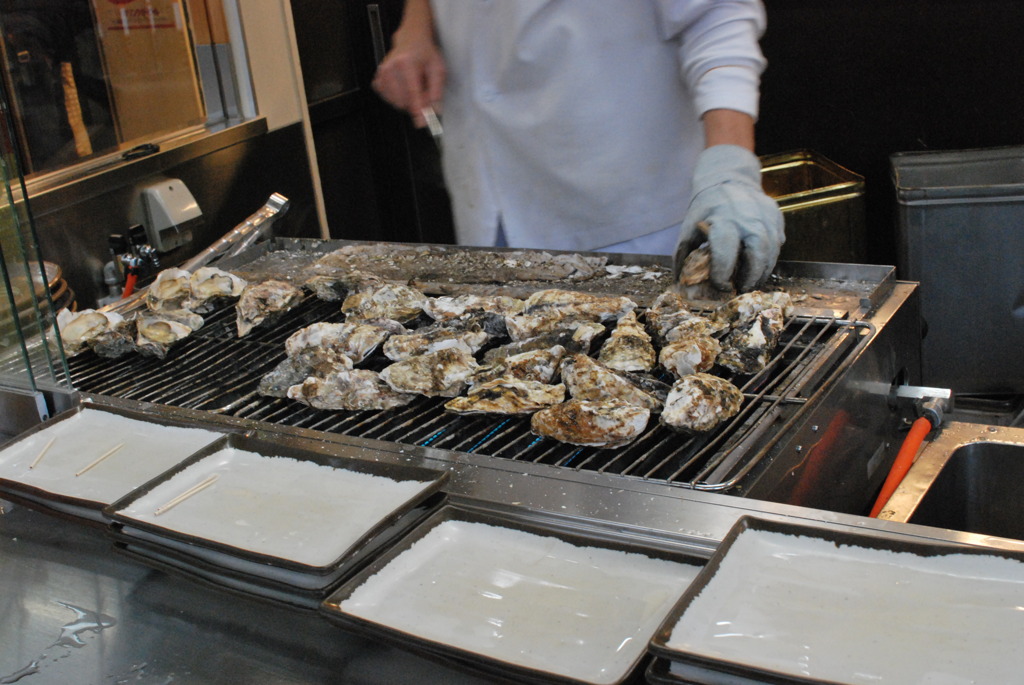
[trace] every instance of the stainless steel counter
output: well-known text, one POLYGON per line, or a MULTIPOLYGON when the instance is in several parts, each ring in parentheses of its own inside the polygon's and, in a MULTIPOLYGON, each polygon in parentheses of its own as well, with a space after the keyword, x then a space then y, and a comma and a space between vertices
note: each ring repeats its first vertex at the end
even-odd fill
MULTIPOLYGON (((116 553, 105 530, 4 503, 0 529, 0 684, 23 680, 26 685, 57 683, 384 683, 409 682, 471 684, 493 682, 347 632, 314 613, 235 594, 154 570, 116 553)), ((391 463, 423 465, 450 469, 449 497, 464 502, 511 510, 556 529, 584 529, 597 534, 642 540, 645 544, 680 549, 708 558, 734 523, 743 515, 847 529, 870 529, 899 537, 982 543, 983 538, 923 527, 635 481, 620 481, 601 474, 575 473, 571 477, 531 464, 502 464, 469 454, 454 459, 449 452, 319 433, 292 428, 280 433, 259 432, 260 436, 326 452, 391 463)))
POLYGON ((104 531, 61 520, 5 502, 0 517, 0 683, 20 682, 24 685, 68 685, 200 683, 293 684, 331 683, 390 684, 405 681, 414 673, 418 682, 474 685, 486 682, 391 647, 344 632, 318 615, 224 592, 144 567, 114 553, 104 531))

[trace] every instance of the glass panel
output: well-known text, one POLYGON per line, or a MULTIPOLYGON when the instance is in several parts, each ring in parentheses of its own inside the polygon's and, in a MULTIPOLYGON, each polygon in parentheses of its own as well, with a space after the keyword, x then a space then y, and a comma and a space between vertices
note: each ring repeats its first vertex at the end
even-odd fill
POLYGON ((0 386, 30 391, 62 389, 71 390, 68 371, 56 325, 56 313, 68 288, 55 265, 44 263, 40 255, 28 203, 20 200, 15 202, 15 188, 19 198, 25 197, 24 184, 19 163, 19 153, 14 140, 14 123, 5 93, 0 90, 0 178, 3 187, 0 193, 0 386))
POLYGON ((204 123, 206 116, 186 13, 179 0, 0 0, 0 25, 2 29, 4 76, 14 117, 16 139, 24 159, 23 173, 30 174, 53 170, 204 123))

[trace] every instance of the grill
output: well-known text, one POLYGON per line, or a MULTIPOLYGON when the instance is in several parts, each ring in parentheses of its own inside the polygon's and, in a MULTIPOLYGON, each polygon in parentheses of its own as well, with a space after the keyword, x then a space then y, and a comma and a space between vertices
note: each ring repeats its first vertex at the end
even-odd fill
MULTIPOLYGON (((163 361, 134 354, 110 361, 88 351, 68 360, 72 383, 79 390, 98 395, 204 411, 261 422, 551 466, 557 469, 596 472, 705 490, 726 491, 740 484, 815 401, 831 387, 873 337, 873 324, 823 315, 798 315, 787 321, 779 347, 766 369, 755 376, 730 377, 746 396, 740 413, 708 435, 688 436, 666 429, 654 420, 635 442, 619 450, 578 447, 535 436, 530 431, 528 418, 463 417, 445 413, 441 398, 420 398, 404 408, 386 411, 322 411, 290 400, 264 397, 255 393, 259 379, 284 359, 284 341, 293 331, 315 322, 343 321, 338 305, 308 297, 272 325, 257 328, 244 339, 236 338, 234 306, 224 307, 207 316, 205 327, 174 347, 163 361)), ((380 356, 363 364, 381 369, 388 361, 380 356)))

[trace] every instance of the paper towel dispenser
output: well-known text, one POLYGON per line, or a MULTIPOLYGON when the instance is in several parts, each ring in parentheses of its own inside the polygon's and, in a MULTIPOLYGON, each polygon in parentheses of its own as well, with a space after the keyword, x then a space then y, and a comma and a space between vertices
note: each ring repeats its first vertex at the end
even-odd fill
POLYGON ((192 228, 202 220, 202 212, 195 199, 181 179, 165 178, 142 187, 140 191, 137 221, 145 226, 149 244, 159 252, 168 252, 192 241, 192 228))

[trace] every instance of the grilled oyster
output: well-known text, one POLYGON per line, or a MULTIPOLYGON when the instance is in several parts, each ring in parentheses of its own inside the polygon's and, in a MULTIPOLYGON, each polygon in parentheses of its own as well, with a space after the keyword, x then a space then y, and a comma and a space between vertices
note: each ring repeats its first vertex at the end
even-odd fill
POLYGON ((149 287, 146 294, 146 303, 149 310, 158 311, 171 309, 175 310, 184 308, 184 303, 192 296, 190 281, 192 274, 185 270, 174 268, 164 270, 158 273, 154 281, 149 287))
POLYGON ((244 337, 254 328, 267 321, 271 321, 298 304, 302 297, 302 291, 287 282, 274 279, 247 285, 243 290, 236 307, 238 337, 244 337))
POLYGON ((322 378, 311 377, 287 389, 287 397, 301 402, 317 409, 336 410, 385 410, 405 406, 415 399, 416 395, 396 392, 385 383, 376 371, 360 369, 350 369, 336 371, 322 378))
POLYGON ((650 381, 642 386, 637 377, 612 370, 586 355, 577 353, 566 357, 562 362, 560 369, 563 382, 574 399, 597 401, 611 398, 637 406, 643 407, 652 412, 660 411, 667 392, 667 385, 661 393, 657 387, 662 384, 650 381))
POLYGON ((721 344, 715 339, 707 335, 693 333, 677 339, 663 347, 659 355, 659 363, 677 377, 681 377, 700 372, 708 371, 714 364, 722 349, 721 344))
POLYGON ((741 326, 751 321, 761 312, 768 309, 780 309, 782 321, 791 316, 793 307, 792 298, 788 293, 781 291, 768 292, 758 291, 752 291, 738 296, 730 300, 717 309, 711 317, 714 321, 728 324, 733 327, 741 326))
POLYGON ((488 335, 479 325, 460 327, 431 326, 409 334, 392 337, 383 344, 383 354, 393 361, 401 361, 451 347, 461 349, 473 355, 490 339, 488 335))
POLYGON ((120 321, 90 340, 87 345, 99 356, 106 358, 118 358, 126 354, 137 350, 136 341, 136 324, 134 319, 120 321))
POLYGON ((520 299, 506 296, 492 295, 494 296, 466 294, 453 297, 443 297, 429 298, 423 309, 432 319, 439 321, 446 321, 463 318, 468 315, 483 313, 493 313, 501 315, 514 315, 522 312, 526 303, 520 299))
POLYGON ((722 341, 722 351, 717 360, 720 365, 740 374, 751 374, 758 373, 766 367, 779 341, 784 325, 782 309, 768 308, 758 313, 750 320, 740 325, 734 326, 722 341))
POLYGON ((536 291, 526 299, 523 314, 530 316, 556 312, 565 317, 574 317, 605 321, 620 318, 638 305, 627 297, 595 295, 581 292, 552 289, 536 291))
POLYGON ((57 322, 65 352, 68 356, 72 356, 83 350, 93 340, 122 323, 124 319, 121 315, 111 312, 104 312, 91 309, 87 309, 74 313, 64 309, 57 314, 57 322))
POLYGON ((139 352, 146 356, 153 356, 163 359, 173 344, 188 337, 193 332, 192 328, 182 322, 156 314, 153 316, 145 315, 138 317, 135 321, 137 333, 135 343, 139 352))
POLYGON ((400 284, 385 283, 380 285, 370 286, 346 297, 342 305, 342 311, 350 321, 362 321, 381 318, 392 319, 404 324, 414 320, 422 312, 427 300, 426 295, 411 287, 400 284))
POLYGON ((588 446, 612 448, 624 446, 632 441, 644 431, 651 415, 648 409, 617 400, 589 401, 574 398, 538 411, 531 418, 531 429, 534 434, 567 443, 588 446))
POLYGON ((535 381, 506 378, 499 378, 472 387, 464 397, 457 397, 445 403, 445 410, 457 414, 527 414, 564 401, 566 388, 563 384, 551 385, 535 381))
POLYGON ((509 356, 481 366, 477 372, 471 377, 470 382, 474 385, 482 384, 500 378, 507 378, 524 381, 528 380, 544 383, 550 383, 556 374, 559 364, 565 352, 565 348, 560 345, 555 345, 550 348, 527 351, 519 354, 509 356))
POLYGON ((339 301, 349 294, 365 289, 381 285, 383 282, 381 278, 372 273, 356 270, 342 270, 330 269, 328 273, 317 273, 303 283, 303 288, 312 292, 319 299, 330 302, 339 301))
POLYGON ((245 280, 229 272, 213 267, 207 267, 198 268, 191 276, 189 280, 190 296, 183 302, 183 308, 201 314, 210 312, 220 304, 228 300, 238 298, 247 284, 245 280))
POLYGON ((654 338, 660 342, 665 340, 668 332, 683 322, 693 319, 696 315, 691 312, 687 300, 681 295, 673 291, 665 291, 657 297, 645 314, 645 319, 648 329, 654 338))
POLYGON ((456 348, 448 348, 403 361, 396 362, 381 371, 380 376, 395 392, 414 393, 430 396, 454 397, 460 394, 467 383, 469 378, 479 367, 472 355, 464 350, 456 348))
POLYGON ((311 346, 303 349, 287 357, 261 379, 256 391, 261 395, 276 397, 286 397, 290 387, 301 383, 306 379, 312 377, 322 379, 333 373, 353 369, 353 360, 340 351, 331 348, 311 346))
POLYGON ((586 323, 573 330, 561 330, 496 347, 485 352, 484 357, 485 363, 493 363, 505 357, 533 350, 547 349, 557 345, 562 347, 569 352, 575 352, 588 353, 592 342, 597 336, 605 332, 605 327, 598 323, 586 323))
POLYGON ((367 323, 336 323, 318 322, 305 327, 294 333, 285 341, 285 350, 289 357, 293 357, 310 348, 320 348, 344 355, 358 364, 371 354, 393 334, 390 329, 367 323))
POLYGON ((654 367, 656 360, 656 353, 650 336, 638 322, 635 311, 631 311, 622 317, 608 339, 600 349, 598 359, 609 368, 621 371, 649 371, 654 367))
POLYGON ((179 309, 175 310, 169 309, 160 311, 149 315, 143 315, 152 318, 176 322, 185 325, 194 331, 201 329, 205 322, 204 318, 199 314, 186 309, 179 309))
POLYGON ((716 322, 706 317, 694 314, 691 318, 681 321, 662 336, 665 343, 669 343, 693 335, 700 335, 717 338, 729 330, 729 325, 722 323, 716 322))
POLYGON ((505 324, 511 341, 517 342, 559 331, 575 331, 581 328, 592 330, 599 334, 604 332, 604 326, 598 322, 598 315, 590 316, 578 314, 563 315, 556 311, 533 315, 523 314, 505 317, 505 324), (599 333, 595 327, 601 327, 599 333))
POLYGON ((674 384, 665 404, 664 410, 660 418, 661 423, 675 430, 690 432, 705 432, 714 428, 722 422, 738 413, 741 407, 743 399, 742 393, 735 385, 724 379, 705 373, 699 373, 683 377, 674 384))

